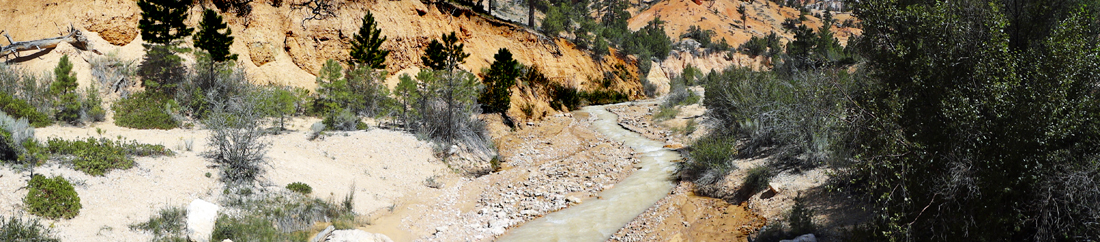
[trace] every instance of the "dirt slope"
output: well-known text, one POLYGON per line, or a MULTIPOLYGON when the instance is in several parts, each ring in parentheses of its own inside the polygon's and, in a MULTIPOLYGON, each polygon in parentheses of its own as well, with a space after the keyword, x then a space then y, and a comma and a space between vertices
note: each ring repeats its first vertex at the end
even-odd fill
MULTIPOLYGON (((600 81, 616 65, 635 66, 620 57, 597 61, 565 40, 545 37, 513 24, 443 4, 425 4, 419 1, 334 1, 340 4, 333 18, 303 21, 312 14, 306 9, 297 9, 290 5, 301 1, 290 0, 277 9, 264 1, 253 1, 251 14, 243 17, 223 13, 236 39, 230 51, 240 56, 239 65, 244 68, 252 82, 297 86, 313 90, 316 86, 315 75, 327 59, 347 60, 351 38, 361 24, 361 17, 368 11, 372 12, 388 40, 382 47, 392 51, 387 61, 389 73, 415 73, 414 69, 421 64, 420 57, 428 43, 445 33, 456 32, 467 53, 472 54, 461 67, 477 74, 488 67, 498 49, 509 48, 520 63, 539 66, 552 81, 583 88, 600 81)), ((138 60, 143 56, 142 41, 137 29, 140 12, 134 0, 62 1, 0 0, 0 19, 5 19, 2 28, 17 42, 58 36, 61 29, 70 25, 85 31, 95 49, 102 53, 116 52, 125 59, 138 60)), ((62 54, 81 57, 74 60, 78 78, 84 86, 91 78, 87 62, 98 54, 63 47, 22 55, 36 55, 14 64, 36 73, 52 70, 62 54)), ((635 80, 618 81, 611 87, 635 97, 640 97, 641 85, 635 80)), ((189 26, 195 27, 200 19, 202 7, 190 8, 189 26)), ((546 103, 536 103, 537 112, 548 111, 546 103)), ((544 102, 544 99, 522 98, 518 94, 512 99, 544 102)), ((519 112, 517 103, 509 113, 516 117, 519 112)), ((391 86, 396 83, 396 75, 387 79, 391 86)), ((637 71, 630 67, 630 71, 636 76, 637 71)))

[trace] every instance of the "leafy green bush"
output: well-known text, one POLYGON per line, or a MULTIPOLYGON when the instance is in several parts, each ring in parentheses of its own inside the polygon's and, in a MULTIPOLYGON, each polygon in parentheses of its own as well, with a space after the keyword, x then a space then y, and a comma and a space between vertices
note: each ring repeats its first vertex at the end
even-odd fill
POLYGON ((51 219, 55 219, 59 218, 70 219, 78 215, 82 206, 78 195, 69 181, 59 175, 51 179, 36 173, 27 183, 28 192, 24 200, 24 203, 28 211, 32 214, 51 219))
POLYGON ((141 230, 153 233, 155 241, 174 241, 185 238, 186 226, 186 209, 179 207, 168 207, 162 209, 147 221, 136 224, 130 225, 130 229, 137 230, 141 230))
POLYGON ((581 105, 581 97, 576 88, 570 87, 566 87, 560 84, 555 83, 550 85, 550 95, 552 99, 550 103, 551 107, 557 110, 575 110, 581 105))
POLYGON ((59 242, 60 240, 53 236, 51 228, 40 223, 38 219, 24 219, 14 215, 6 219, 2 216, 0 216, 0 237, 5 241, 19 241, 42 242, 59 242))
POLYGON ((152 92, 139 92, 128 98, 123 99, 116 102, 111 106, 114 111, 114 121, 117 126, 139 129, 171 129, 179 126, 179 122, 170 114, 175 112, 179 108, 175 101, 165 95, 152 92))
POLYGON ((692 145, 693 149, 689 153, 688 161, 684 163, 679 173, 682 178, 686 180, 694 181, 701 184, 711 184, 727 174, 733 168, 731 161, 737 153, 734 146, 735 142, 734 138, 728 135, 715 132, 699 139, 692 145))
POLYGON ((326 116, 321 122, 324 123, 327 130, 350 131, 354 131, 358 129, 360 121, 359 118, 346 109, 344 109, 326 116))
POLYGON ((638 56, 652 56, 663 61, 668 56, 671 50, 672 41, 663 30, 663 23, 659 18, 655 18, 647 23, 647 25, 638 31, 632 33, 629 38, 623 41, 622 48, 625 54, 634 54, 638 56))
POLYGON ((106 138, 81 140, 70 141, 57 138, 50 138, 47 142, 49 152, 56 155, 71 155, 74 168, 91 175, 100 176, 113 169, 128 169, 132 167, 134 162, 132 156, 172 155, 171 151, 160 145, 141 144, 134 141, 127 143, 120 141, 112 141, 106 138))
POLYGON ((311 193, 312 192, 312 188, 308 185, 304 183, 300 182, 293 182, 295 183, 291 183, 286 186, 287 189, 292 191, 307 195, 311 193))
POLYGON ((26 118, 35 127, 44 127, 52 124, 53 120, 49 116, 38 111, 36 108, 25 101, 17 99, 8 93, 0 93, 0 111, 1 111, 15 118, 26 118))
POLYGON ((225 205, 231 208, 238 209, 242 212, 234 216, 223 215, 219 217, 215 225, 212 241, 220 241, 224 239, 230 239, 234 241, 305 241, 311 233, 310 229, 318 223, 325 222, 330 222, 338 229, 349 229, 357 226, 356 215, 352 209, 346 205, 351 201, 341 202, 311 198, 302 194, 292 193, 281 193, 277 194, 256 194, 248 196, 231 195, 225 205))
POLYGON ((659 121, 668 120, 673 118, 679 113, 679 109, 675 107, 665 106, 662 105, 658 110, 653 116, 652 120, 659 121))
POLYGON ((85 99, 82 103, 81 109, 88 119, 92 122, 97 122, 105 120, 106 111, 103 106, 102 102, 102 98, 100 96, 98 88, 94 84, 85 89, 85 99))
POLYGON ((748 200, 752 195, 760 191, 767 189, 771 178, 774 174, 772 170, 767 165, 764 165, 751 168, 747 171, 747 175, 744 179, 742 185, 735 195, 735 198, 742 201, 748 200))

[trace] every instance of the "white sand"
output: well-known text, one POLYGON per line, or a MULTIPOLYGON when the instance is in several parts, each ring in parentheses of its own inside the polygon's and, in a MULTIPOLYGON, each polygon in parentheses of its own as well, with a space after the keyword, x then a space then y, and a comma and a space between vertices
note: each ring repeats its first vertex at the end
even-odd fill
MULTIPOLYGON (((128 229, 129 225, 144 221, 159 209, 169 206, 184 206, 195 198, 218 202, 223 189, 215 168, 208 168, 212 163, 201 154, 209 149, 206 144, 207 131, 182 129, 164 130, 136 130, 118 127, 106 121, 86 128, 53 126, 37 129, 37 138, 43 142, 49 137, 72 139, 100 136, 95 128, 105 131, 103 137, 133 139, 143 143, 162 144, 178 153, 173 157, 137 158, 135 168, 112 171, 101 177, 90 176, 53 162, 34 171, 48 176, 61 175, 73 182, 83 206, 78 216, 69 220, 43 221, 56 226, 57 235, 64 241, 147 241, 150 235, 128 229), (182 149, 183 139, 194 139, 193 152, 182 149), (204 177, 207 172, 212 173, 212 178, 204 177)), ((307 141, 306 128, 317 119, 293 119, 288 125, 292 132, 266 137, 271 144, 266 157, 270 164, 262 181, 270 189, 279 189, 292 182, 303 182, 313 187, 314 196, 321 198, 342 198, 355 186, 355 210, 362 215, 387 207, 408 191, 423 185, 424 179, 436 174, 447 174, 445 165, 432 156, 430 145, 407 133, 376 129, 371 131, 339 132, 315 141, 307 141)), ((0 215, 25 214, 21 208, 22 200, 27 191, 23 188, 31 173, 4 167, 0 169, 0 215)))

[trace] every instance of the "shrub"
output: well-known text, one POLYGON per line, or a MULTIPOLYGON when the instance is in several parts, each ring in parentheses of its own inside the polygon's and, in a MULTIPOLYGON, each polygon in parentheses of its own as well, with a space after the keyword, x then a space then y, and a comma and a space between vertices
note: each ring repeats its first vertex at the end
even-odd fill
POLYGON ((102 138, 98 140, 91 138, 84 140, 69 141, 56 138, 51 138, 47 141, 49 153, 60 155, 72 155, 72 163, 75 169, 91 175, 100 176, 113 169, 128 169, 132 167, 134 162, 132 155, 141 156, 170 155, 173 153, 162 145, 157 145, 141 144, 134 141, 127 143, 120 141, 112 141, 106 138, 102 138))
POLYGON ((566 110, 576 110, 580 106, 581 100, 580 96, 576 88, 570 87, 566 87, 560 84, 555 83, 550 85, 550 95, 552 99, 550 103, 551 107, 559 111, 566 110))
POLYGON ((751 168, 747 171, 747 175, 744 179, 742 185, 735 195, 735 198, 742 201, 748 200, 752 195, 760 191, 762 191, 768 188, 771 177, 774 176, 773 172, 770 167, 763 165, 751 168))
POLYGON ((241 196, 231 195, 226 205, 227 209, 233 209, 241 212, 234 216, 223 215, 219 217, 216 223, 212 241, 220 241, 224 239, 231 239, 235 241, 306 241, 310 233, 310 229, 319 222, 330 222, 338 229, 345 229, 357 227, 356 214, 348 207, 335 201, 316 199, 295 193, 281 193, 279 194, 260 194, 249 196, 241 196))
POLYGON ((146 91, 148 92, 140 92, 130 97, 118 101, 111 106, 114 111, 114 121, 117 126, 139 129, 171 129, 179 126, 179 122, 173 118, 171 114, 177 110, 178 106, 175 101, 165 95, 146 91))
POLYGON ((58 110, 55 116, 58 120, 73 123, 79 121, 82 106, 81 101, 76 92, 78 84, 75 76, 72 72, 73 65, 69 60, 68 55, 64 55, 54 70, 55 80, 50 87, 51 94, 58 98, 58 110))
POLYGON ((221 178, 228 183, 251 185, 263 172, 263 167, 266 163, 263 158, 268 146, 262 139, 265 134, 262 124, 263 113, 259 110, 260 98, 255 95, 247 95, 239 98, 232 98, 226 103, 214 103, 211 114, 202 122, 212 131, 208 142, 213 149, 205 155, 214 160, 221 170, 221 178))
POLYGON ((179 207, 168 207, 162 209, 147 221, 136 224, 130 225, 130 229, 150 232, 154 235, 155 241, 174 241, 185 236, 186 228, 186 209, 179 207))
POLYGON ((289 190, 303 194, 307 195, 311 193, 312 192, 312 188, 308 185, 304 183, 300 182, 295 182, 287 185, 286 188, 289 190))
POLYGON ((663 105, 658 109, 657 113, 654 114, 652 118, 653 120, 658 121, 668 120, 673 118, 679 113, 679 109, 678 109, 674 107, 664 106, 663 105))
POLYGON ((106 111, 103 107, 101 97, 100 97, 98 88, 93 84, 85 90, 86 97, 82 105, 81 110, 85 117, 81 118, 93 122, 97 122, 105 120, 106 111))
POLYGON ((324 123, 327 130, 350 131, 355 131, 358 127, 360 122, 359 118, 354 115, 346 109, 341 110, 326 116, 322 123, 324 123))
POLYGON ((51 227, 41 224, 38 219, 24 219, 14 215, 6 219, 2 216, 0 216, 0 238, 2 238, 6 241, 21 241, 44 242, 59 242, 60 240, 53 236, 52 233, 51 227))
POLYGON ((683 179, 694 181, 700 184, 711 184, 727 174, 732 168, 731 160, 738 153, 733 146, 735 139, 729 135, 716 132, 698 139, 692 146, 694 148, 690 151, 688 160, 681 169, 680 174, 683 179))
POLYGON ((107 55, 94 57, 90 61, 92 76, 97 80, 100 87, 104 87, 112 92, 119 92, 123 96, 129 96, 128 88, 131 84, 132 78, 135 73, 134 61, 130 60, 125 60, 118 56, 118 51, 110 51, 107 55))
POLYGON ((150 92, 162 95, 175 95, 178 87, 182 83, 186 80, 187 71, 183 64, 183 60, 171 50, 171 47, 160 45, 151 45, 147 47, 146 54, 139 68, 138 73, 142 80, 142 84, 145 88, 145 92, 150 92))
POLYGON ((55 219, 59 218, 70 219, 78 215, 81 208, 80 199, 70 182, 61 176, 57 176, 51 179, 36 173, 27 183, 28 192, 24 200, 24 203, 29 213, 51 219, 55 219))
POLYGON ((1 111, 15 118, 25 118, 36 127, 44 127, 53 123, 53 120, 47 115, 40 112, 33 106, 23 100, 17 99, 8 93, 0 93, 0 111, 1 111))

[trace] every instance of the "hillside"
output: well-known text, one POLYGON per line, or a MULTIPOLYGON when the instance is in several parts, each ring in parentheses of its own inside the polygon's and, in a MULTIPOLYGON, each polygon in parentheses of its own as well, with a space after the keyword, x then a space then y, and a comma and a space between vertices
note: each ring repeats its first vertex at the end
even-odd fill
MULTIPOLYGON (((386 62, 390 76, 387 82, 391 88, 396 84, 398 74, 409 73, 415 75, 423 50, 430 41, 446 33, 455 32, 470 56, 461 67, 476 74, 488 67, 498 49, 507 47, 521 64, 538 66, 551 81, 585 89, 602 80, 618 64, 625 64, 635 77, 637 72, 625 59, 607 58, 597 61, 565 40, 546 38, 521 26, 487 17, 447 3, 427 4, 417 1, 336 1, 338 8, 332 13, 336 16, 315 20, 303 20, 312 16, 309 9, 292 7, 297 1, 288 1, 280 7, 273 7, 265 1, 255 1, 249 15, 241 17, 231 13, 224 14, 236 39, 230 51, 240 56, 239 63, 253 83, 296 86, 312 90, 316 88, 315 76, 326 59, 347 60, 351 38, 361 24, 360 19, 368 10, 374 13, 384 35, 389 38, 382 47, 392 51, 386 62)), ((115 53, 124 59, 138 61, 143 55, 142 40, 136 27, 141 11, 132 0, 113 0, 45 2, 25 0, 3 0, 0 16, 7 23, 3 28, 17 42, 58 36, 61 27, 71 25, 85 31, 94 49, 103 54, 115 53)), ((82 85, 92 79, 87 61, 99 55, 63 46, 16 64, 37 73, 51 69, 63 54, 78 55, 75 68, 82 85)), ((510 116, 519 117, 518 104, 536 100, 535 113, 550 111, 546 97, 535 98, 514 92, 513 107, 509 112, 510 116)), ((611 88, 637 98, 641 96, 641 85, 635 80, 620 80, 616 78, 611 88)), ((193 27, 198 24, 202 7, 194 7, 189 10, 188 24, 193 27)), ((206 7, 213 8, 213 4, 205 3, 206 7)))

